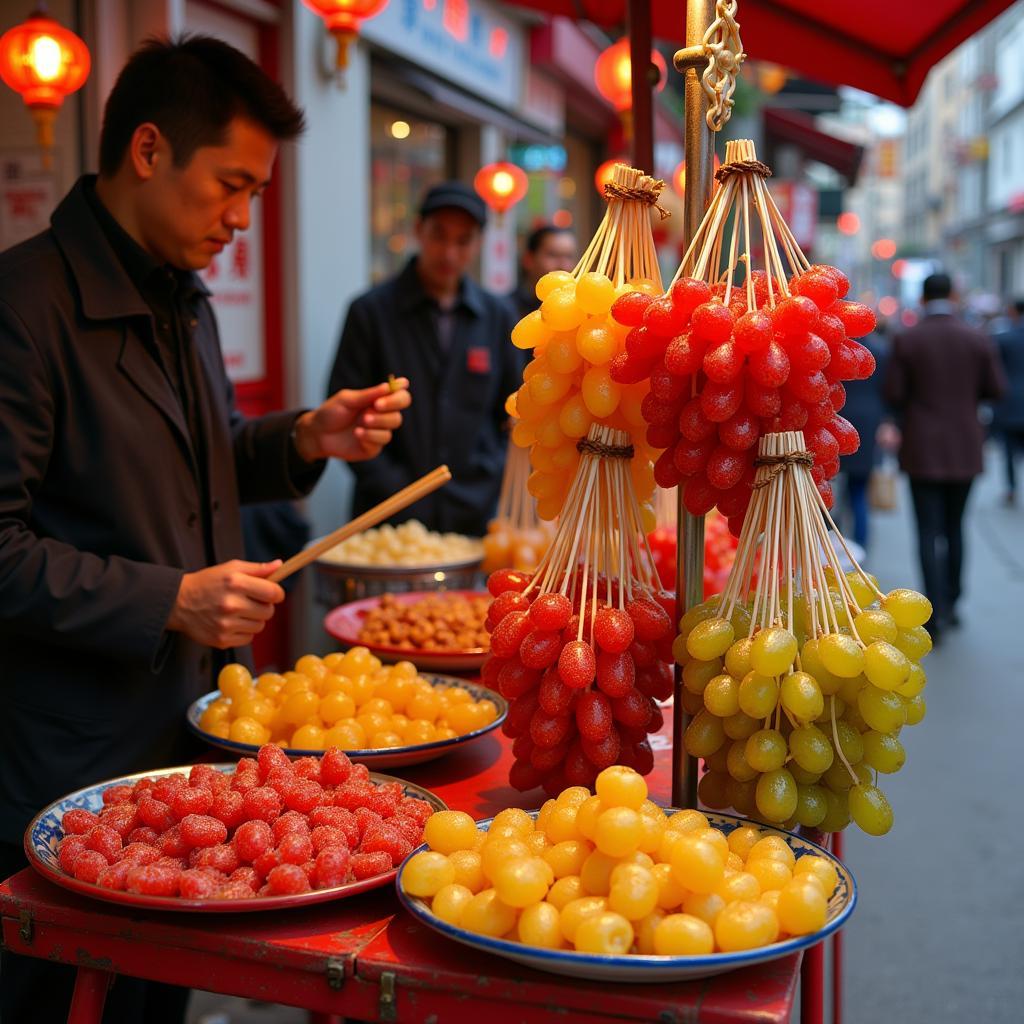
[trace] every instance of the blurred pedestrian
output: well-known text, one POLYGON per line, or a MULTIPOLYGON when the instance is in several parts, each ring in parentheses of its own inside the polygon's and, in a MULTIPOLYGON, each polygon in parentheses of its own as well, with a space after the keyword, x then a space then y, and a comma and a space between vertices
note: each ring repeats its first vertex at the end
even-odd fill
POLYGON ((945 627, 959 625, 956 606, 961 594, 963 550, 962 519, 973 479, 983 471, 982 447, 984 435, 978 416, 979 402, 999 399, 1005 391, 1005 380, 997 350, 989 337, 964 323, 958 315, 951 280, 946 274, 936 273, 925 279, 923 286, 923 317, 916 325, 894 338, 882 392, 887 403, 900 414, 902 435, 899 463, 909 477, 917 527, 919 554, 925 591, 934 608, 929 628, 936 639, 945 627))
POLYGON ((524 355, 510 343, 513 313, 507 301, 484 290, 468 273, 479 252, 487 207, 473 189, 456 180, 432 186, 422 201, 415 229, 418 251, 399 274, 358 297, 350 304, 330 378, 329 392, 387 378, 390 373, 409 379, 414 402, 384 455, 352 469, 355 475, 354 514, 362 513, 442 463, 448 463, 454 477, 449 484, 406 509, 394 522, 415 518, 431 529, 482 536, 496 509, 507 446, 505 401, 520 386, 524 355))
POLYGON ((1002 401, 994 409, 994 427, 1001 437, 1004 448, 1006 487, 1005 501, 1008 506, 1016 503, 1016 481, 1015 460, 1017 452, 1024 447, 1024 298, 1012 302, 1008 309, 1003 331, 995 337, 1007 378, 1007 392, 1002 401))
POLYGON ((517 320, 538 309, 540 304, 535 291, 537 281, 547 273, 559 270, 570 272, 574 269, 579 259, 578 244, 575 234, 568 228, 561 228, 551 224, 545 224, 536 228, 527 236, 521 258, 520 282, 517 288, 508 296, 515 309, 517 320))
POLYGON ((852 539, 866 551, 869 537, 869 480, 875 467, 877 450, 876 435, 886 413, 882 395, 882 382, 888 357, 888 344, 883 323, 875 332, 862 341, 876 359, 876 371, 869 379, 849 381, 845 384, 846 400, 840 413, 853 424, 860 436, 860 445, 857 451, 841 458, 841 469, 845 477, 844 510, 852 522, 852 539))

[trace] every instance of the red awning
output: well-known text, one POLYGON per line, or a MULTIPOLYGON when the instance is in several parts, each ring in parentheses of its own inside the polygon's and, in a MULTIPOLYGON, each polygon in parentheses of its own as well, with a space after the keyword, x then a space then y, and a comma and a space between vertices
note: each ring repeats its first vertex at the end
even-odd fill
MULTIPOLYGON (((822 82, 854 86, 907 107, 913 103, 930 68, 957 46, 1010 6, 1013 0, 917 0, 909 3, 890 0, 740 0, 737 13, 744 48, 751 58, 775 62, 822 82)), ((615 28, 626 22, 625 0, 509 0, 517 5, 615 28)), ((681 45, 685 34, 685 0, 651 0, 654 36, 681 45)))
POLYGON ((816 127, 814 118, 800 111, 766 107, 763 111, 763 119, 766 141, 770 144, 781 142, 796 146, 813 159, 835 169, 853 185, 863 156, 863 147, 824 132, 816 127))

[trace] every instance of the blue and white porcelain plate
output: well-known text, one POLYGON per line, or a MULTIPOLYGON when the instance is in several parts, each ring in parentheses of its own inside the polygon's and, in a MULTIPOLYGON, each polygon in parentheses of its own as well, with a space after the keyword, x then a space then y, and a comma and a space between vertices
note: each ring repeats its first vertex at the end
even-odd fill
MULTIPOLYGON (((339 899, 389 884, 396 877, 396 869, 367 879, 294 895, 255 897, 251 899, 218 899, 190 900, 174 897, 160 897, 114 890, 79 880, 65 873, 59 865, 59 842, 64 836, 61 820, 67 811, 78 808, 97 813, 103 809, 103 791, 114 786, 132 785, 143 779, 160 777, 176 773, 188 774, 192 766, 186 766, 148 771, 108 781, 76 791, 55 802, 38 814, 29 825, 24 836, 24 849, 30 865, 48 880, 74 892, 108 902, 139 908, 192 912, 222 913, 253 912, 302 906, 339 899)), ((438 797, 427 790, 402 780, 370 772, 370 781, 377 785, 394 782, 402 786, 405 795, 428 802, 435 811, 447 809, 447 805, 438 797)), ((236 764, 219 764, 211 766, 222 772, 232 773, 236 764)))
MULTIPOLYGON (((482 728, 456 738, 394 748, 346 750, 350 759, 376 769, 403 767, 424 763, 446 755, 469 744, 500 727, 508 712, 508 703, 500 694, 483 686, 456 677, 420 673, 420 677, 437 687, 457 687, 470 693, 474 700, 489 699, 497 706, 496 719, 482 728)), ((211 746, 231 752, 239 757, 254 756, 259 749, 258 745, 238 742, 218 737, 202 729, 198 723, 209 704, 221 696, 220 691, 213 691, 196 700, 187 710, 187 724, 192 731, 211 746)), ((324 750, 283 748, 288 757, 321 756, 324 750)))
MULTIPOLYGON (((789 939, 756 949, 734 953, 719 953, 703 956, 599 955, 531 947, 516 942, 479 935, 443 921, 434 914, 425 900, 408 895, 403 891, 402 874, 409 860, 405 860, 399 869, 396 883, 400 902, 419 921, 447 937, 477 950, 493 954, 542 971, 589 980, 641 983, 674 982, 708 977, 744 967, 771 961, 814 946, 842 927, 853 911, 857 897, 855 881, 847 866, 823 848, 797 835, 758 824, 765 835, 780 835, 797 856, 814 855, 829 860, 838 874, 838 883, 829 900, 827 922, 823 929, 808 935, 789 939)), ((703 811, 710 824, 727 834, 739 827, 752 824, 748 819, 710 811, 703 811)), ((487 830, 491 819, 477 823, 479 828, 487 830)), ((666 815, 674 814, 676 809, 665 808, 666 815)), ((422 845, 414 853, 427 849, 422 845)))

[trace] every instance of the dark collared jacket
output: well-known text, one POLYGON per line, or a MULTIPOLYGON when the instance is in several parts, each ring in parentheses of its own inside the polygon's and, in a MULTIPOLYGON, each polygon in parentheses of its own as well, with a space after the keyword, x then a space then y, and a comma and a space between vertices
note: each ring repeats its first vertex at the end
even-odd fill
POLYGON ((330 379, 330 393, 342 388, 364 388, 383 381, 391 374, 409 377, 413 402, 392 442, 376 460, 351 466, 356 478, 354 514, 361 513, 442 463, 447 463, 453 472, 453 481, 396 517, 396 521, 417 517, 430 528, 482 535, 495 511, 508 441, 505 399, 521 385, 522 353, 511 345, 512 312, 506 301, 487 292, 469 278, 463 280, 449 347, 443 351, 436 325, 436 302, 422 289, 413 258, 399 275, 355 299, 349 309, 330 379))
POLYGON ((900 450, 900 467, 914 479, 965 483, 981 473, 984 435, 978 416, 978 403, 999 399, 1005 390, 1005 378, 993 340, 957 317, 943 313, 926 315, 914 326, 895 337, 886 368, 882 394, 887 404, 901 414, 902 440, 900 450))
POLYGON ((185 749, 183 715, 190 701, 211 688, 217 669, 233 652, 212 652, 164 628, 184 573, 208 565, 201 520, 207 512, 216 563, 242 556, 239 503, 300 496, 288 467, 294 411, 246 421, 236 410, 222 361, 214 314, 205 296, 198 297, 192 340, 198 356, 198 416, 204 440, 207 508, 200 508, 199 465, 180 404, 156 357, 153 316, 113 251, 88 204, 81 180, 54 212, 51 229, 0 255, 0 838, 15 843, 35 810, 67 791, 115 775, 172 763, 185 749))

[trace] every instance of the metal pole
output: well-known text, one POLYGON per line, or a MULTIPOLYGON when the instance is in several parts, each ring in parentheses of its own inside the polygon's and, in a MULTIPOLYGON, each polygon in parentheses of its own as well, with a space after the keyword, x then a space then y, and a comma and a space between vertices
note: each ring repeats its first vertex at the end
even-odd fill
POLYGON ((653 176, 653 86, 652 76, 655 72, 651 60, 652 38, 651 0, 629 0, 628 13, 630 48, 632 107, 631 112, 633 166, 653 176))
MULTIPOLYGON (((700 73, 706 61, 698 55, 704 34, 714 19, 715 0, 686 0, 686 45, 689 53, 684 72, 685 94, 684 120, 685 138, 686 186, 684 201, 684 231, 686 244, 695 235, 711 197, 714 139, 705 119, 708 103, 701 88, 700 73)), ((704 517, 694 517, 686 511, 679 488, 677 539, 677 593, 681 612, 703 601, 704 535, 704 517)), ((685 752, 683 737, 689 718, 683 709, 681 680, 677 670, 673 717, 673 750, 672 803, 678 807, 697 807, 697 762, 685 752)))

